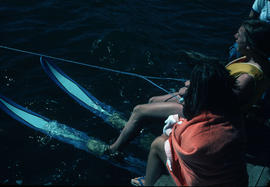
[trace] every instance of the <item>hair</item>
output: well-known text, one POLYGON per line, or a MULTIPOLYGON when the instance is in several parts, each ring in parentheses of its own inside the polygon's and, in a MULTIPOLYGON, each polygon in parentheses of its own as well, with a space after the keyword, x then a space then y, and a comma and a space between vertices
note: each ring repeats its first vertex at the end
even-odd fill
POLYGON ((233 115, 239 112, 238 98, 233 91, 236 87, 236 80, 231 76, 227 70, 221 63, 204 63, 196 65, 193 70, 191 74, 190 85, 184 97, 185 102, 183 112, 185 117, 189 120, 205 111, 208 111, 216 114, 229 115, 233 115))
POLYGON ((269 45, 270 41, 270 24, 256 19, 250 19, 244 21, 241 26, 243 26, 245 30, 245 34, 247 41, 247 42, 252 49, 260 56, 264 58, 266 58, 270 57, 270 49, 269 45))

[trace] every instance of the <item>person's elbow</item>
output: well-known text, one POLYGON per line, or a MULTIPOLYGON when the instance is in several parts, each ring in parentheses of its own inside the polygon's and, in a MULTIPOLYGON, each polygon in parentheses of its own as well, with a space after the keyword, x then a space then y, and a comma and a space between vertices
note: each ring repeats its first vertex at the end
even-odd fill
POLYGON ((243 103, 247 102, 250 98, 250 97, 254 96, 254 95, 256 91, 256 86, 255 81, 253 77, 247 74, 242 74, 237 80, 237 87, 238 88, 234 89, 235 94, 239 97, 240 102, 243 103))

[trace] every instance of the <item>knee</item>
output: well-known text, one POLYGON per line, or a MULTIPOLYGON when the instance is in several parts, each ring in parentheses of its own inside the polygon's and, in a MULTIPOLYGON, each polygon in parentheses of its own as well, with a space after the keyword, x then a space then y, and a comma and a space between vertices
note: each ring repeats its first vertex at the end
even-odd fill
POLYGON ((148 101, 148 103, 152 103, 157 102, 157 97, 155 96, 153 97, 151 97, 148 101))
POLYGON ((151 146, 151 150, 153 151, 157 151, 158 152, 162 150, 163 148, 164 150, 164 143, 166 140, 164 137, 160 136, 158 137, 152 142, 151 146))
POLYGON ((133 108, 132 115, 135 120, 139 120, 139 119, 143 118, 144 105, 137 105, 133 108))
POLYGON ((141 112, 143 109, 142 105, 137 105, 133 108, 133 112, 131 113, 137 114, 141 113, 141 112))

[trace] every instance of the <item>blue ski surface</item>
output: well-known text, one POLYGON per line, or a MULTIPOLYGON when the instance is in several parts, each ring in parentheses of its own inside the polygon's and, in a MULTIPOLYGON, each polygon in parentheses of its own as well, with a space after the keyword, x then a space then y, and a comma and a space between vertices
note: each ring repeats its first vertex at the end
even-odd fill
POLYGON ((100 117, 106 122, 110 125, 119 130, 123 128, 126 121, 125 121, 119 116, 119 112, 115 111, 112 107, 103 103, 96 98, 84 88, 81 86, 67 75, 50 60, 46 58, 42 57, 39 59, 44 70, 53 81, 65 92, 75 100, 81 105, 96 115, 100 117))
POLYGON ((121 161, 117 161, 112 159, 107 155, 102 152, 108 144, 100 140, 93 137, 89 137, 86 133, 79 131, 64 124, 58 123, 57 121, 53 121, 19 105, 14 102, 6 97, 0 94, 0 108, 13 118, 27 126, 43 133, 60 141, 70 144, 79 149, 89 152, 97 157, 108 161, 114 165, 118 167, 122 168, 140 175, 144 174, 145 170, 146 162, 134 157, 129 155, 124 157, 121 161))

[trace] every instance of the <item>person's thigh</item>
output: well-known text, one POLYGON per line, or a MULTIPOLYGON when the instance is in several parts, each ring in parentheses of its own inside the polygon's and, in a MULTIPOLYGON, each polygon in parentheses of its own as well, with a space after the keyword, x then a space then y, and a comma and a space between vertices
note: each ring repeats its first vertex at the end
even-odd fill
POLYGON ((165 119, 170 115, 177 114, 180 116, 178 117, 183 116, 183 107, 181 104, 173 102, 160 102, 156 103, 150 103, 146 104, 138 105, 135 107, 134 111, 142 117, 140 118, 149 119, 165 119))
POLYGON ((166 165, 167 157, 166 155, 164 146, 165 142, 168 138, 168 136, 162 134, 162 135, 156 138, 153 142, 151 146, 152 149, 155 149, 157 155, 158 153, 159 157, 163 163, 165 165, 166 165))

